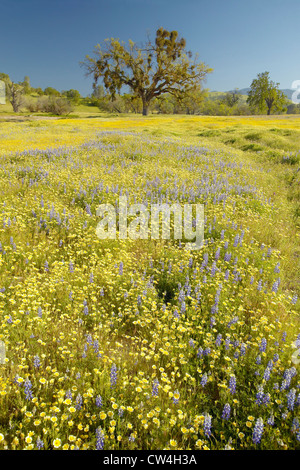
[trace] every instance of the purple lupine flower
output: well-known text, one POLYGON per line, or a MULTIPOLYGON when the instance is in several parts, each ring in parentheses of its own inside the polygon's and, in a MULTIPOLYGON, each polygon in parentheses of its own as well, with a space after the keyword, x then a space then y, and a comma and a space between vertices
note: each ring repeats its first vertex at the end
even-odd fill
POLYGON ((231 394, 235 394, 236 390, 236 377, 233 375, 231 375, 229 381, 229 387, 231 394))
POLYGON ((152 396, 157 397, 158 397, 159 382, 158 379, 156 379, 153 381, 152 388, 152 396))
POLYGON ((102 398, 101 395, 98 395, 95 400, 95 403, 98 408, 101 408, 103 404, 102 398))
POLYGON ((103 430, 102 431, 101 427, 98 427, 96 430, 96 450, 103 450, 104 448, 105 438, 103 430))
POLYGON ((111 388, 115 388, 117 381, 117 368, 115 364, 113 364, 111 368, 110 376, 111 388))
POLYGON ((197 353, 197 357, 200 358, 203 354, 203 348, 201 347, 199 347, 197 353))
POLYGON ((211 417, 208 413, 207 415, 206 413, 203 426, 205 436, 208 437, 212 436, 211 435, 211 425, 212 425, 211 421, 211 417))
POLYGON ((92 214, 91 209, 89 204, 86 204, 86 208, 85 209, 87 214, 91 216, 92 216, 92 214))
POLYGON ((225 341, 225 348, 227 351, 230 347, 230 339, 228 336, 225 341))
POLYGON ((291 432, 294 433, 300 430, 300 427, 299 420, 296 416, 293 420, 291 428, 291 432))
POLYGON ((279 354, 277 353, 275 353, 273 357, 273 361, 276 362, 279 360, 279 354))
POLYGON ((256 358, 256 364, 259 365, 261 364, 261 357, 259 354, 256 358))
POLYGON ((222 419, 227 420, 230 418, 231 409, 230 404, 226 403, 224 406, 222 414, 222 419))
POLYGON ((76 399, 76 404, 75 406, 76 410, 80 410, 82 406, 82 397, 80 393, 78 393, 76 399))
POLYGON ((298 298, 297 294, 295 294, 292 299, 291 301, 293 305, 294 303, 294 306, 297 302, 298 298))
POLYGON ((264 395, 263 390, 264 389, 260 388, 256 395, 256 398, 255 403, 259 405, 262 405, 264 402, 264 395))
POLYGON ((267 381, 270 379, 270 369, 267 367, 264 372, 263 378, 266 382, 267 381))
POLYGON ((92 336, 91 334, 87 334, 86 339, 86 343, 91 345, 93 341, 92 336))
POLYGON ((123 262, 121 261, 119 265, 119 275, 122 275, 123 273, 123 262))
POLYGON ((280 281, 278 278, 274 283, 272 287, 272 292, 277 293, 278 291, 279 286, 280 282, 280 281))
POLYGON ((206 385, 208 378, 206 373, 205 372, 202 376, 202 377, 200 382, 202 387, 204 387, 206 385))
POLYGON ((239 242, 239 235, 237 234, 234 240, 234 242, 233 246, 236 247, 237 247, 237 246, 239 242))
POLYGON ((211 271, 211 276, 214 277, 214 275, 215 275, 217 271, 216 263, 215 260, 212 264, 211 271))
POLYGON ((258 418, 255 424, 255 427, 254 427, 252 439, 254 444, 259 444, 263 433, 264 425, 262 418, 258 418))
POLYGON ((272 415, 268 418, 267 423, 268 425, 273 426, 274 424, 274 416, 272 415))
POLYGON ((219 347, 221 345, 222 341, 222 334, 219 333, 217 336, 216 340, 215 341, 216 346, 219 347))
POLYGON ((287 395, 287 408, 292 411, 294 408, 296 395, 296 391, 293 387, 293 389, 291 389, 287 395))
POLYGON ((26 400, 31 400, 33 397, 31 390, 32 386, 31 380, 27 379, 26 380, 24 383, 24 387, 25 395, 26 400))
POLYGON ((39 368, 41 364, 40 361, 40 359, 38 355, 37 354, 34 358, 34 360, 33 364, 35 368, 39 368))
POLYGON ((264 395, 263 399, 263 403, 266 407, 269 403, 270 401, 270 395, 271 394, 267 393, 265 394, 264 395))
POLYGON ((89 314, 89 310, 87 305, 85 305, 83 310, 84 314, 84 315, 88 315, 89 314))
POLYGON ((37 448, 40 450, 44 447, 44 443, 38 436, 36 443, 37 448))
POLYGON ((177 309, 175 309, 173 313, 174 318, 180 319, 178 318, 180 318, 180 314, 179 314, 177 309))
POLYGON ((266 350, 267 344, 267 340, 264 338, 262 338, 261 343, 259 348, 260 352, 265 352, 266 350))
POLYGON ((282 341, 285 342, 287 336, 287 332, 283 332, 282 337, 282 341))

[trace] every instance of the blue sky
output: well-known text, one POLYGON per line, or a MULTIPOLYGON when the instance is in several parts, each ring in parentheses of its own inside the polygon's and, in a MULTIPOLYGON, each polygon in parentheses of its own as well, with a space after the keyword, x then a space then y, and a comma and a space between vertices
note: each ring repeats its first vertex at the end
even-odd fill
POLYGON ((25 75, 29 75, 32 87, 44 87, 51 86, 59 90, 77 89, 85 96, 92 92, 92 78, 85 78, 84 71, 78 64, 88 54, 92 54, 95 45, 110 37, 115 37, 125 41, 129 39, 139 43, 145 40, 148 32, 154 38, 156 29, 161 26, 169 30, 176 30, 187 40, 187 48, 194 53, 198 53, 200 59, 215 70, 209 76, 205 85, 212 90, 226 91, 230 89, 248 87, 259 72, 269 71, 271 79, 280 83, 280 88, 290 88, 293 80, 300 80, 300 43, 299 38, 300 0, 106 0, 0 0, 0 72, 8 73, 14 81, 22 81, 25 75))

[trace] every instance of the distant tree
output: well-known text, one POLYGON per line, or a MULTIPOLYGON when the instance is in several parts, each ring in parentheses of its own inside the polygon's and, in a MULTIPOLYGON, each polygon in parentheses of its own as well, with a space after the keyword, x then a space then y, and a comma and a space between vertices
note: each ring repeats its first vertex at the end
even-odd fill
POLYGON ((133 94, 128 93, 121 96, 124 103, 125 108, 125 112, 127 112, 140 113, 142 110, 142 103, 141 99, 133 94))
POLYGON ((81 96, 79 91, 74 89, 69 89, 71 90, 64 91, 63 90, 62 95, 66 97, 71 103, 78 105, 81 99, 81 96))
POLYGON ((238 104, 241 98, 241 96, 236 88, 235 90, 227 92, 224 97, 223 99, 224 103, 230 107, 232 107, 238 104))
POLYGON ((200 87, 196 87, 192 89, 181 98, 176 100, 175 108, 177 108, 177 112, 181 113, 190 114, 199 114, 200 112, 201 106, 206 96, 206 91, 201 89, 200 87))
POLYGON ((57 97, 61 96, 60 92, 57 90, 51 87, 48 87, 44 89, 44 94, 50 96, 57 96, 57 97))
POLYGON ((157 113, 162 114, 170 114, 174 113, 175 107, 175 100, 173 96, 167 93, 166 94, 159 96, 153 101, 154 109, 157 113))
POLYGON ((26 95, 30 94, 31 92, 30 80, 28 76, 25 76, 23 82, 20 82, 20 84, 23 88, 25 96, 26 95))
POLYGON ((66 97, 48 96, 40 96, 37 101, 35 111, 44 112, 53 114, 58 115, 66 115, 70 113, 73 109, 72 104, 68 101, 66 97))
POLYGON ((186 42, 184 38, 179 39, 177 31, 168 31, 160 27, 156 33, 155 43, 148 40, 145 46, 139 47, 130 39, 128 47, 115 38, 107 39, 103 48, 98 44, 95 49, 95 59, 88 56, 82 64, 86 69, 88 75, 92 74, 95 84, 101 77, 112 98, 121 91, 122 85, 130 88, 133 94, 141 99, 143 106, 143 115, 147 115, 151 101, 159 96, 168 93, 178 97, 182 96, 201 83, 212 70, 207 65, 198 62, 197 57, 192 61, 192 52, 186 51, 186 42))
POLYGON ((297 104, 292 103, 287 106, 287 114, 300 114, 300 105, 298 104, 297 104))
POLYGON ((22 85, 12 82, 11 81, 8 85, 8 98, 13 108, 14 112, 19 112, 21 108, 24 104, 24 89, 22 85))
POLYGON ((253 80, 250 89, 247 99, 247 103, 249 104, 251 108, 256 109, 262 112, 267 111, 267 114, 270 115, 272 110, 276 112, 282 111, 286 109, 287 101, 285 96, 283 92, 279 88, 279 83, 275 83, 269 79, 269 72, 265 72, 258 74, 257 78, 253 80))
POLYGON ((36 88, 32 89, 33 92, 40 96, 41 96, 45 93, 44 92, 41 87, 36 88))

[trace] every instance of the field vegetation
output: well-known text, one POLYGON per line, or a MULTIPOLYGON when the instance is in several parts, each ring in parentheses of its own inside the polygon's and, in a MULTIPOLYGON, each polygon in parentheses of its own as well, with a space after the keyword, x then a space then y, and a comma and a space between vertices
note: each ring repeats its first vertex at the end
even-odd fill
POLYGON ((75 106, 74 117, 44 119, 25 116, 16 123, 3 114, 0 130, 0 340, 5 344, 6 358, 0 366, 0 449, 208 449, 300 449, 300 384, 297 351, 300 347, 299 301, 300 257, 299 220, 300 181, 299 164, 300 125, 298 118, 288 116, 222 117, 198 116, 147 116, 95 114, 75 106), (205 242, 201 250, 187 251, 184 240, 101 240, 96 236, 97 208, 102 202, 116 205, 119 195, 127 195, 129 203, 175 202, 205 204, 205 242))

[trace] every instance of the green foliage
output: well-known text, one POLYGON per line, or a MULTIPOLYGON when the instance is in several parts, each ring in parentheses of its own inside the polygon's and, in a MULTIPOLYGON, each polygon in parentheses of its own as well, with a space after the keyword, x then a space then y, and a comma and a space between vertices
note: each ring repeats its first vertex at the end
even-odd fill
POLYGON ((66 97, 70 102, 76 105, 80 103, 81 97, 81 96, 78 90, 72 89, 65 91, 62 92, 62 95, 66 97))
POLYGON ((300 105, 298 104, 297 104, 292 103, 287 106, 287 114, 300 114, 300 105))
POLYGON ((61 96, 60 92, 55 89, 51 87, 48 87, 44 89, 44 94, 50 96, 57 96, 57 97, 61 96))
POLYGON ((46 96, 42 96, 35 100, 31 98, 26 100, 26 108, 31 112, 41 112, 50 113, 56 115, 62 115, 69 114, 73 109, 72 104, 64 97, 46 96))
POLYGON ((201 85, 207 74, 213 71, 206 64, 200 63, 196 59, 192 60, 192 54, 185 50, 186 43, 184 38, 179 39, 177 31, 168 31, 160 27, 156 33, 155 43, 148 41, 144 47, 138 47, 131 39, 127 48, 123 42, 113 38, 106 40, 103 48, 98 44, 95 49, 95 59, 88 56, 82 64, 86 69, 88 75, 93 75, 95 85, 101 77, 107 91, 113 99, 123 86, 129 87, 134 95, 142 100, 144 115, 148 114, 149 106, 152 100, 166 93, 172 94, 179 99, 183 99, 185 95, 201 85))
POLYGON ((25 76, 23 82, 20 82, 20 84, 23 88, 24 93, 25 95, 29 95, 30 94, 32 90, 30 84, 30 80, 28 76, 25 76))
POLYGON ((287 100, 283 92, 279 88, 279 83, 275 83, 269 79, 269 72, 265 72, 259 74, 252 82, 250 91, 248 95, 247 102, 254 111, 257 110, 262 113, 266 113, 266 111, 269 116, 273 110, 275 112, 280 112, 286 109, 287 100))
POLYGON ((241 96, 236 89, 235 91, 231 91, 227 92, 223 99, 224 102, 227 106, 232 107, 239 103, 241 96))

